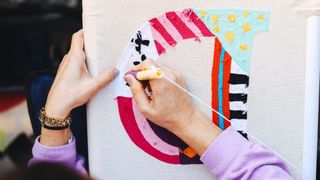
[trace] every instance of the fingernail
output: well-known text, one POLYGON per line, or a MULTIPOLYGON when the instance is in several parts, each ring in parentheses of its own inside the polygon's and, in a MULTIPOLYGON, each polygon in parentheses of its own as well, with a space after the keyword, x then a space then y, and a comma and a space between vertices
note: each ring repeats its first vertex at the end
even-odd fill
POLYGON ((132 79, 133 78, 129 75, 125 76, 125 81, 130 85, 131 85, 132 79))
POLYGON ((114 69, 113 71, 113 75, 115 79, 119 74, 119 70, 118 69, 114 69))

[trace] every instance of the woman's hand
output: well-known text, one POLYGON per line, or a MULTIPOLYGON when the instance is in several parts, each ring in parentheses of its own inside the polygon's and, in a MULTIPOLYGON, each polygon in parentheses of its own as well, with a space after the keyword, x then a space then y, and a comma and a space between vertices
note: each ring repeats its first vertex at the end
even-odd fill
POLYGON ((46 106, 46 113, 50 116, 57 118, 65 118, 70 112, 73 109, 84 104, 92 97, 103 87, 110 83, 114 79, 118 72, 115 68, 106 70, 99 75, 99 76, 95 78, 90 75, 88 71, 86 63, 86 59, 84 49, 83 34, 82 30, 81 30, 74 34, 73 33, 70 51, 65 55, 59 67, 58 71, 53 84, 48 95, 46 106))
MULTIPOLYGON (((141 113, 150 120, 156 124, 165 128, 177 135, 196 151, 201 156, 207 148, 212 142, 222 131, 216 126, 201 112, 192 104, 192 100, 188 94, 177 87, 164 78, 152 80, 149 81, 152 91, 151 97, 148 97, 145 91, 145 87, 131 75, 127 75, 125 79, 129 84, 134 98, 141 113)), ((185 84, 184 81, 180 75, 169 68, 162 65, 159 65, 164 72, 165 76, 181 86, 185 88, 185 84)), ((147 60, 135 67, 131 70, 142 70, 149 69, 155 66, 151 61, 147 60)))
MULTIPOLYGON (((70 51, 65 55, 60 65, 56 76, 47 98, 45 108, 47 116, 62 119, 67 117, 71 110, 86 103, 91 98, 102 88, 108 84, 118 75, 118 71, 114 68, 106 70, 96 77, 92 77, 89 73, 87 68, 84 47, 83 32, 81 30, 73 34, 70 51)), ((42 128, 40 143, 49 146, 57 146, 66 144, 70 135, 70 129, 60 130, 50 130, 42 128)))
MULTIPOLYGON (((144 91, 145 87, 140 83, 131 75, 124 78, 130 85, 131 91, 141 113, 146 117, 151 120, 158 125, 173 131, 176 129, 183 129, 191 123, 191 118, 194 114, 196 110, 189 95, 177 88, 175 86, 164 79, 160 79, 150 80, 149 82, 152 89, 152 94, 149 98, 144 91)), ((185 88, 185 83, 179 74, 166 67, 161 65, 161 69, 165 71, 165 75, 185 88)), ((140 70, 149 69, 155 67, 150 60, 144 61, 144 63, 134 67, 132 70, 140 70)))

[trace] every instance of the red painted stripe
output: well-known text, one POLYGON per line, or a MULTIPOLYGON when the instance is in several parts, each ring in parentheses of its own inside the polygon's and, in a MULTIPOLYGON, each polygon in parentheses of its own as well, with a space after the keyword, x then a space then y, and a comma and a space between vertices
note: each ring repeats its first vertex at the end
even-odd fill
POLYGON ((192 10, 191 8, 190 11, 187 12, 190 13, 185 16, 189 16, 191 21, 198 27, 201 32, 203 36, 208 37, 213 37, 214 35, 212 33, 203 22, 192 10))
MULTIPOLYGON (((222 45, 218 39, 219 38, 215 38, 214 49, 214 53, 212 69, 212 79, 211 77, 212 84, 211 82, 212 88, 212 101, 211 101, 213 109, 218 110, 218 81, 219 67, 220 57, 222 46, 222 45)), ((219 119, 218 115, 214 112, 212 112, 212 121, 217 125, 219 125, 219 119)))
POLYGON ((167 19, 171 22, 181 35, 183 38, 184 39, 195 38, 196 36, 185 24, 175 12, 167 12, 166 15, 167 19))
POLYGON ((142 134, 139 128, 135 119, 134 113, 132 109, 132 98, 122 97, 117 97, 118 107, 119 112, 121 121, 126 131, 130 138, 137 146, 150 155, 160 160, 161 161, 173 164, 180 164, 180 159, 178 155, 171 155, 165 154, 160 151, 149 144, 142 134))
MULTIPOLYGON (((232 59, 228 52, 226 51, 225 50, 224 61, 224 69, 223 86, 223 112, 224 116, 230 119, 230 110, 229 93, 229 83, 230 77, 231 63, 232 59)), ((231 125, 230 121, 224 120, 224 125, 225 129, 231 125)))
POLYGON ((167 31, 157 18, 154 18, 150 20, 151 25, 158 31, 170 46, 172 46, 176 45, 177 42, 173 39, 173 38, 167 31))
POLYGON ((160 55, 164 53, 165 53, 165 49, 158 41, 154 40, 155 44, 155 45, 157 49, 158 54, 160 55))

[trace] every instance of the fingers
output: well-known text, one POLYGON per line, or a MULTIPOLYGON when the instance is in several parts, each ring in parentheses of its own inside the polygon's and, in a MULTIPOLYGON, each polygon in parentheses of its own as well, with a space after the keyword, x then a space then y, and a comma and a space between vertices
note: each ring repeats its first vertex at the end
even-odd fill
POLYGON ((81 53, 79 52, 83 51, 83 44, 84 42, 83 37, 83 33, 82 29, 72 35, 72 39, 71 44, 70 51, 77 53, 81 53))
POLYGON ((104 87, 109 84, 109 83, 113 81, 114 78, 118 76, 119 72, 118 70, 114 68, 109 68, 111 69, 108 69, 104 71, 95 78, 96 88, 98 90, 104 87))
POLYGON ((86 56, 86 55, 83 48, 84 46, 83 32, 84 31, 80 30, 79 31, 73 34, 72 36, 72 40, 70 50, 68 54, 69 59, 70 63, 75 63, 77 68, 81 67, 84 62, 85 62, 86 56))
POLYGON ((141 113, 145 116, 147 116, 151 111, 151 107, 149 99, 142 84, 131 75, 130 74, 125 76, 125 79, 130 86, 131 91, 139 109, 141 113))

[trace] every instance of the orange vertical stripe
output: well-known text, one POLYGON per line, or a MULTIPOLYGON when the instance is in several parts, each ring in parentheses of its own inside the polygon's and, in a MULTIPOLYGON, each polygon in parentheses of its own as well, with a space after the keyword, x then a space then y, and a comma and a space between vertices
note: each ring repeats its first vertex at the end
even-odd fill
MULTIPOLYGON (((212 69, 212 84, 211 82, 212 87, 211 92, 212 90, 212 101, 211 101, 213 109, 218 110, 218 79, 219 69, 220 55, 222 47, 222 45, 218 38, 215 38, 214 49, 214 53, 212 69)), ((212 121, 217 125, 219 125, 219 120, 218 115, 214 112, 212 112, 212 121)))

